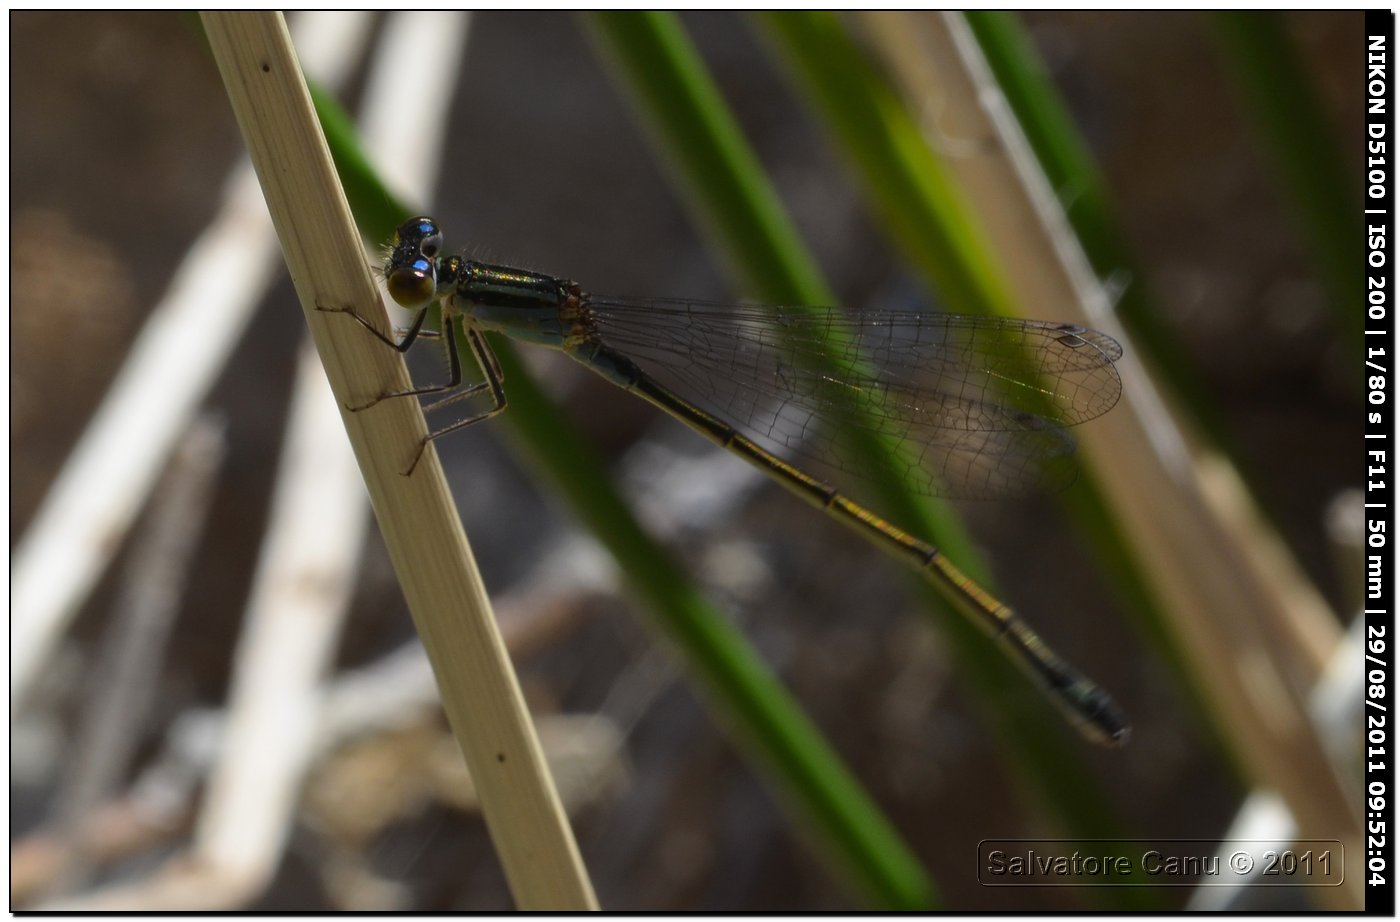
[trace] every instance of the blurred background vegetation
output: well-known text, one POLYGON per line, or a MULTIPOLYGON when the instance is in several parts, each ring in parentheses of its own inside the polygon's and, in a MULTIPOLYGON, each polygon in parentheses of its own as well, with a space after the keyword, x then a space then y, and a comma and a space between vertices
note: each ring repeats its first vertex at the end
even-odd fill
MULTIPOLYGON (((1001 593, 1069 657, 1111 689, 1135 718, 1135 740, 1125 751, 1074 750, 1071 764, 1010 749, 989 728, 986 705, 954 679, 960 655, 918 615, 924 604, 899 565, 768 485, 743 481, 742 465, 705 464, 705 447, 634 400, 549 357, 524 357, 610 465, 618 483, 711 601, 734 620, 810 716, 953 909, 1067 909, 1125 905, 1121 894, 982 888, 974 871, 978 840, 1066 835, 1065 806, 1047 803, 1045 789, 1086 787, 1096 795, 1082 826, 1140 838, 1222 837, 1249 783, 1222 749, 1171 661, 1050 496, 958 508, 1001 593)), ((1340 158, 1340 192, 1360 171, 1361 95, 1353 77, 1362 42, 1360 14, 1299 13, 1247 22, 1192 14, 1030 14, 1020 21, 1098 168, 1114 226, 1102 230, 1133 265, 1131 279, 1192 383, 1205 429, 1223 434, 1267 517, 1335 610, 1351 615, 1356 591, 1323 524, 1331 503, 1356 482, 1361 397, 1354 378, 1355 327, 1337 307, 1347 284, 1325 228, 1328 195, 1298 189, 1298 123, 1315 157, 1340 158), (1249 55, 1299 66, 1272 101, 1249 55)), ((215 71, 189 22, 164 14, 13 14, 12 19, 12 541, 18 539, 188 245, 211 217, 242 148, 215 71)), ((425 206, 470 255, 577 279, 594 292, 733 299, 754 291, 710 248, 616 81, 627 66, 599 62, 609 24, 550 14, 475 14, 462 61, 423 61, 406 94, 448 94, 452 101, 437 195, 425 206)), ((659 648, 627 592, 564 589, 548 597, 549 626, 516 656, 535 714, 603 714, 624 734, 618 781, 575 807, 575 831, 607 909, 847 909, 882 900, 837 875, 659 648)), ((730 14, 697 12, 679 18, 838 301, 853 308, 919 299, 943 306, 893 241, 791 66, 791 44, 816 40, 730 14)), ((134 775, 183 712, 223 701, 270 490, 302 322, 285 283, 267 300, 206 403, 227 419, 228 454, 158 682, 159 704, 142 726, 134 775)), ((441 795, 377 804, 385 785, 344 779, 346 761, 329 760, 310 779, 288 852, 257 905, 263 908, 376 905, 344 879, 393 882, 393 900, 416 909, 492 908, 509 904, 480 818, 441 795), (383 813, 371 834, 351 834, 326 816, 383 813)), ((518 461, 505 425, 483 425, 439 446, 489 587, 501 597, 530 587, 536 562, 579 529, 571 509, 518 461)), ((12 834, 20 842, 52 822, 57 766, 72 755, 73 715, 94 691, 80 681, 117 590, 110 576, 83 609, 36 703, 13 729, 12 834)), ((377 537, 371 541, 339 658, 343 668, 374 662, 412 634, 377 537)), ((414 777, 430 759, 395 735, 382 744, 405 761, 390 772, 414 777)), ((176 845, 176 836, 100 868, 112 878, 138 873, 144 857, 176 845)), ((1137 905, 1181 906, 1185 889, 1137 905)), ((353 112, 358 80, 339 96, 353 112)))

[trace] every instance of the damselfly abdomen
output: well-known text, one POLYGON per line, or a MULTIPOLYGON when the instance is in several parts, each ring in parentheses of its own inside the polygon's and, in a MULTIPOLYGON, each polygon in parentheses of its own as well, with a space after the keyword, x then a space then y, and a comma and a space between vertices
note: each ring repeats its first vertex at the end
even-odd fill
POLYGON ((1052 651, 1018 615, 959 571, 937 548, 889 523, 808 470, 871 476, 866 464, 881 463, 915 493, 977 498, 1065 486, 1074 476, 1074 444, 1065 428, 1108 412, 1122 390, 1114 364, 1123 350, 1107 335, 1072 324, 891 310, 851 314, 835 309, 601 297, 552 276, 442 255, 442 234, 433 219, 408 220, 397 229, 384 269, 389 293, 398 304, 419 313, 405 336, 396 343, 356 314, 356 319, 392 347, 405 352, 420 333, 430 306, 439 302, 451 376, 446 384, 380 395, 357 410, 393 397, 443 395, 424 408, 429 411, 478 399, 482 407, 427 435, 405 474, 411 474, 428 441, 486 418, 506 407, 502 375, 482 331, 559 350, 749 462, 801 497, 911 563, 999 641, 1086 735, 1100 744, 1121 745, 1130 728, 1111 696, 1052 651), (465 386, 455 344, 458 322, 482 378, 465 386))

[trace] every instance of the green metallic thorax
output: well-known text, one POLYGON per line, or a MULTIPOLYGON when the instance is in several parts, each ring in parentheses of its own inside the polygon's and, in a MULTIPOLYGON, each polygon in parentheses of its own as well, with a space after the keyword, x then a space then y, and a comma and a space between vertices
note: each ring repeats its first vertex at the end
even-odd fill
POLYGON ((518 340, 557 349, 570 350, 589 338, 582 320, 583 312, 581 292, 575 284, 543 274, 463 260, 454 260, 455 265, 445 266, 452 286, 449 304, 452 309, 468 317, 471 323, 485 330, 500 332, 518 340))

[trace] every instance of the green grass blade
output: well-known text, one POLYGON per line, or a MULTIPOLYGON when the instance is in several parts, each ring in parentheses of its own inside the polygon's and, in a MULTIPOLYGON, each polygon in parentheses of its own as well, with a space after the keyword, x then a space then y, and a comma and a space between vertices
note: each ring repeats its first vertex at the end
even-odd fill
POLYGON ((653 141, 667 153, 663 161, 716 252, 726 259, 733 274, 744 282, 754 296, 770 303, 831 305, 836 301, 802 240, 786 218, 779 201, 738 128, 712 86, 703 65, 672 15, 664 13, 617 12, 592 14, 583 20, 609 56, 609 62, 639 111, 647 115, 643 123, 653 141))
MULTIPOLYGON (((995 272, 976 219, 928 145, 895 90, 848 39, 837 16, 824 13, 770 13, 760 19, 789 64, 800 85, 828 125, 865 187, 872 205, 908 259, 922 270, 952 310, 968 313, 1009 314, 1009 296, 995 272)), ((1076 836, 1111 836, 1119 827, 1072 753, 1044 749, 1048 742, 1038 736, 1034 744, 1022 746, 1015 761, 1025 781, 1076 836)), ((1107 506, 1084 477, 1068 495, 1087 514, 1080 516, 1096 545, 1109 550, 1120 542, 1107 506)), ((1140 601, 1151 597, 1132 570, 1117 572, 1121 582, 1133 588, 1132 597, 1140 601)), ((1121 890, 1110 896, 1126 905, 1142 905, 1143 893, 1121 890)), ((1018 720, 1014 727, 1015 738, 1034 729, 1018 720)), ((1111 562, 1120 568, 1127 559, 1117 554, 1111 562)))
POLYGON ((888 82, 874 78, 870 65, 850 42, 837 16, 829 13, 769 13, 760 20, 800 83, 800 90, 820 114, 867 189, 869 201, 907 259, 929 278, 949 310, 961 313, 1010 315, 1009 298, 988 258, 986 245, 953 183, 910 120, 902 100, 888 82))
POLYGON ((963 14, 1052 188, 1062 191, 1059 200, 1090 263, 1100 278, 1128 280, 1118 296, 1116 313, 1133 336, 1134 347, 1150 355, 1154 366, 1214 442, 1228 449, 1227 432, 1202 384, 1204 376, 1195 368, 1177 337, 1158 318, 1162 315, 1140 280, 1144 277, 1121 242, 1125 239, 1114 217, 1098 169, 1015 14, 990 11, 970 11, 963 14))
MULTIPOLYGON (((1121 242, 1127 238, 1114 216, 1099 171, 1028 36, 1014 14, 974 10, 963 14, 1053 189, 1065 190, 1058 196, 1079 241, 1099 277, 1130 279, 1120 295, 1116 312, 1133 335, 1134 347, 1149 355, 1153 368, 1203 433, 1243 473, 1249 469, 1203 386, 1206 376, 1187 358, 1189 351, 1158 318, 1162 312, 1140 280, 1145 277, 1121 242)), ((1178 645, 1153 604, 1147 604, 1150 592, 1119 568, 1109 568, 1125 598, 1138 600, 1131 608, 1144 614, 1139 620, 1180 676, 1190 676, 1178 645)), ((1096 537, 1103 531, 1088 531, 1102 559, 1121 551, 1121 539, 1096 537)), ((1185 680, 1181 685, 1202 714, 1209 711, 1195 682, 1185 680)), ((1201 723, 1223 755, 1227 752, 1208 720, 1201 723)), ((1258 507, 1266 517, 1271 509, 1261 502, 1258 507)))
MULTIPOLYGON (((1335 785, 1323 746, 1304 716, 1303 700, 1288 688, 1268 710, 1295 710, 1288 738, 1255 731, 1267 727, 1261 714, 1240 714, 1235 705, 1247 700, 1232 668, 1242 655, 1272 646, 1280 662, 1315 663, 1313 639, 1326 635, 1334 627, 1323 601, 1282 551, 1282 542, 1259 531, 1264 515, 1240 492, 1202 490, 1199 522, 1181 521, 1180 535, 1157 534, 1153 523, 1144 522, 1134 498, 1170 495, 1170 481, 1146 454, 1124 445, 1122 466, 1108 471, 1121 502, 1116 517, 1135 539, 1152 536, 1134 556, 1136 569, 1163 603, 1147 611, 1169 615, 1172 657, 1193 691, 1192 702, 1207 705, 1216 746, 1229 749, 1230 764, 1283 793, 1295 815, 1327 816, 1321 821, 1349 831, 1345 793, 1335 785), (1232 614, 1249 610, 1257 628, 1236 632, 1232 614), (1236 549, 1240 550, 1241 567, 1221 565, 1236 549), (1204 615, 1219 606, 1217 618, 1204 615)), ((1017 37, 1008 18, 976 13, 970 17, 979 39, 999 76, 1035 59, 1024 45, 1011 55, 1012 41, 988 42, 987 36, 1017 37), (990 22, 999 28, 977 28, 990 22)), ((1064 133, 1052 142, 1036 133, 1048 123, 1010 84, 1004 89, 1043 162, 1083 151, 1064 118, 1064 133)), ((1103 196, 1079 194, 1091 172, 1086 157, 1085 174, 1051 173, 1051 183, 1070 201, 1091 202, 1100 238, 1110 237, 1103 196)), ((1207 450, 1192 450, 1203 483, 1226 484, 1234 479, 1207 450)), ((1090 254, 1100 275, 1111 278, 1118 266, 1101 263, 1102 251, 1090 254)), ((1054 92, 1037 76, 1034 97, 1054 102, 1054 92)), ((1164 366, 1161 342, 1151 342, 1149 351, 1164 366)), ((1126 307, 1143 305, 1130 294, 1126 307)), ((1174 509, 1189 508, 1190 495, 1174 509)), ((1192 446, 1202 442, 1187 435, 1192 446)))
MULTIPOLYGON (((746 242, 755 227, 780 227, 784 239, 795 239, 752 153, 732 141, 739 133, 672 17, 656 14, 608 13, 591 16, 589 22, 630 93, 639 104, 649 131, 662 145, 666 163, 683 178, 678 183, 701 214, 698 224, 717 237, 717 246, 733 264, 742 265, 750 288, 767 300, 788 300, 826 291, 826 285, 786 282, 809 271, 813 261, 805 255, 791 265, 773 267, 750 256, 758 249, 746 242), (710 136, 695 131, 697 125, 720 125, 710 136), (760 189, 741 204, 737 191, 760 189)), ((975 628, 960 617, 948 617, 943 625, 955 642, 960 671, 971 680, 996 726, 1011 761, 1031 788, 1073 826, 1107 836, 1118 828, 1089 782, 1074 741, 1069 741, 1038 695, 1031 694, 1024 680, 975 628)), ((949 515, 940 519, 922 498, 884 493, 885 505, 903 512, 902 524, 939 542, 981 582, 987 571, 967 550, 966 537, 949 515)), ((946 283, 964 305, 996 286, 983 263, 977 259, 960 227, 949 230, 946 249, 964 257, 948 260, 946 283)), ((903 162, 890 165, 924 188, 938 184, 903 162)), ((918 153, 912 144, 898 150, 896 158, 914 159, 918 153)), ((834 66, 824 45, 815 69, 834 66)), ((848 98, 848 104, 864 111, 870 107, 863 96, 848 98)), ((924 214, 911 219, 922 224, 940 218, 924 214)), ((787 246, 768 245, 764 252, 783 252, 787 246)), ((787 21, 801 14, 778 14, 771 18, 787 21)), ((833 80, 835 94, 843 92, 840 80, 833 80)))
POLYGON ((384 187, 372 165, 359 147, 358 136, 352 120, 335 99, 313 82, 308 82, 308 88, 339 176, 353 210, 360 231, 367 239, 379 244, 385 243, 399 224, 414 215, 384 187))
MULTIPOLYGON (((990 11, 968 11, 963 15, 1052 188, 1064 190, 1059 197, 1075 235, 1099 278, 1129 278, 1119 295, 1116 312, 1133 336, 1133 345, 1151 356, 1153 364, 1205 432, 1228 453, 1227 431, 1200 383, 1206 378, 1187 358, 1188 351, 1158 318, 1160 314, 1121 240, 1126 238, 1115 220, 1099 171, 1015 14, 990 11)), ((1100 524, 1083 530, 1101 561, 1120 561, 1104 565, 1131 610, 1142 613, 1138 620, 1150 634, 1157 648, 1175 663, 1179 675, 1186 673, 1147 583, 1138 578, 1123 551, 1127 540, 1117 532, 1110 510, 1100 502, 1079 502, 1077 493, 1069 497, 1077 517, 1097 520, 1100 524)), ((1194 687, 1188 682, 1182 685, 1193 695, 1194 687)))

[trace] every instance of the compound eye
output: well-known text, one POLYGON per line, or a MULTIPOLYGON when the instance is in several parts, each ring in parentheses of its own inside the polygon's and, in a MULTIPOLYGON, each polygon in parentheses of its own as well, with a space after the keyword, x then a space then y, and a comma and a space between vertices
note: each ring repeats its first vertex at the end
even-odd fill
POLYGON ((420 309, 432 301, 436 293, 436 284, 432 265, 429 261, 420 259, 407 266, 392 270, 386 277, 386 286, 391 298, 402 307, 414 310, 420 309))
POLYGON ((429 259, 434 259, 440 254, 443 241, 441 233, 434 233, 425 237, 421 243, 419 249, 422 254, 429 259))

